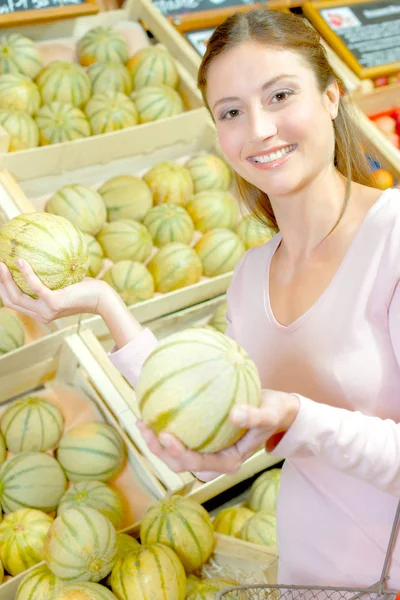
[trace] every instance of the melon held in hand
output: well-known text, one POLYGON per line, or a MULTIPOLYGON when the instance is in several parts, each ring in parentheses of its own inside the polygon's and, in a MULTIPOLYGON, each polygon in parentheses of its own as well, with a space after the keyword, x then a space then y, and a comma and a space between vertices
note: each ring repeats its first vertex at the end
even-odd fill
POLYGON ((175 435, 190 449, 203 452, 217 452, 234 444, 244 435, 245 430, 234 426, 229 421, 229 414, 234 406, 240 404, 259 405, 261 397, 261 385, 256 366, 247 354, 236 342, 220 333, 209 329, 192 328, 172 335, 162 340, 146 361, 142 369, 137 390, 137 398, 144 422, 157 433, 164 431, 175 435))
POLYGON ((9 269, 15 282, 26 295, 35 296, 18 268, 17 259, 23 259, 27 261, 44 285, 53 290, 59 289, 78 282, 85 277, 89 263, 87 247, 82 233, 71 223, 65 218, 50 214, 42 213, 27 213, 15 217, 0 228, 0 262, 4 262, 9 269))

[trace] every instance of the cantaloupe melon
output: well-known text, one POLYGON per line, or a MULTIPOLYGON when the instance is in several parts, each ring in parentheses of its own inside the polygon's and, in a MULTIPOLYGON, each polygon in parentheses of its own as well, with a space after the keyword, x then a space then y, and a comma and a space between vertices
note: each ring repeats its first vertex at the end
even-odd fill
POLYGON ((227 164, 220 158, 212 154, 201 154, 191 158, 185 165, 188 168, 194 183, 195 194, 207 190, 228 190, 231 183, 231 173, 227 164))
POLYGON ((218 331, 225 334, 228 323, 227 318, 228 305, 226 303, 222 303, 216 310, 208 323, 218 331))
POLYGON ((103 278, 109 285, 115 289, 124 301, 127 306, 152 298, 154 294, 154 281, 148 269, 142 263, 131 261, 120 261, 112 265, 110 269, 106 272, 103 278))
POLYGON ((155 86, 146 86, 133 93, 131 96, 134 100, 138 113, 140 123, 146 123, 173 116, 184 112, 185 108, 181 97, 176 90, 163 84, 155 86))
POLYGON ((144 217, 153 205, 153 196, 151 191, 146 182, 138 177, 130 175, 120 175, 112 178, 106 181, 98 190, 104 201, 107 209, 107 217, 108 221, 112 221, 120 219, 132 219, 142 221, 144 217))
POLYGON ((52 595, 48 600, 118 600, 112 592, 102 585, 96 583, 80 581, 82 582, 74 582, 66 584, 59 590, 52 595))
POLYGON ((50 104, 54 102, 58 102, 79 107, 83 106, 89 100, 91 93, 91 82, 89 77, 85 70, 76 63, 57 61, 53 61, 41 71, 36 80, 42 99, 44 104, 50 104))
POLYGON ((223 228, 218 228, 209 231, 203 235, 201 239, 195 244, 195 249, 202 263, 204 275, 211 277, 217 276, 232 271, 245 252, 245 248, 243 243, 240 239, 233 231, 223 228))
POLYGON ((33 396, 29 396, 14 402, 8 406, 2 415, 0 425, 8 449, 15 454, 26 451, 45 451, 54 447, 58 442, 63 432, 64 420, 61 412, 55 405, 40 397, 33 396))
POLYGON ((180 164, 172 162, 166 161, 157 164, 148 171, 143 178, 149 186, 153 194, 155 204, 158 205, 163 203, 185 205, 192 199, 193 193, 193 183, 188 170, 180 164))
POLYGON ((30 508, 49 513, 55 510, 66 488, 67 482, 64 472, 57 460, 47 454, 40 452, 22 452, 7 459, 0 468, 0 502, 4 512, 8 514, 23 508, 30 508))
POLYGON ((66 432, 59 443, 57 454, 57 459, 66 472, 69 481, 74 482, 89 480, 108 481, 121 469, 125 455, 124 443, 116 430, 105 422, 88 422, 73 427, 66 432))
POLYGON ((122 63, 126 63, 129 57, 128 43, 122 33, 109 27, 102 26, 98 26, 89 30, 79 41, 77 45, 77 52, 80 63, 84 66, 88 66, 95 62, 102 61, 122 63))
POLYGON ((190 244, 194 234, 194 224, 187 211, 181 206, 174 204, 162 204, 152 208, 146 215, 143 222, 152 237, 154 246, 161 247, 171 242, 179 242, 185 244, 190 244))
POLYGON ((71 508, 78 508, 82 507, 95 509, 108 518, 116 529, 120 529, 123 521, 123 505, 121 500, 117 493, 108 485, 99 481, 81 481, 71 485, 62 497, 58 506, 57 511, 58 516, 64 513, 71 508))
POLYGON ((138 114, 134 103, 125 94, 110 91, 96 94, 90 99, 85 108, 85 112, 89 120, 92 130, 94 134, 102 134, 119 130, 134 126, 138 123, 138 114))
POLYGON ((17 33, 1 35, 0 40, 0 73, 20 73, 32 79, 36 77, 41 70, 43 66, 41 55, 39 48, 31 39, 17 33))
POLYGON ((40 564, 24 576, 18 587, 15 598, 15 600, 48 600, 54 593, 59 591, 64 587, 65 583, 58 579, 49 569, 46 564, 40 564))
POLYGON ((0 126, 7 132, 10 137, 8 152, 14 152, 37 147, 39 143, 39 131, 38 126, 33 118, 29 115, 20 111, 12 110, 0 110, 0 126))
POLYGON ((88 277, 96 277, 100 272, 102 268, 103 264, 104 253, 100 245, 94 236, 84 233, 84 238, 87 246, 89 258, 89 267, 87 273, 88 277))
POLYGON ((120 92, 129 95, 132 90, 132 80, 131 75, 127 68, 122 63, 104 62, 94 62, 89 68, 87 72, 92 83, 92 93, 97 94, 111 91, 112 92, 120 92))
POLYGON ((247 249, 262 245, 274 237, 278 230, 263 224, 252 215, 247 215, 235 226, 235 230, 247 249))
POLYGON ((98 235, 97 239, 102 247, 106 257, 115 262, 126 260, 144 262, 150 256, 153 244, 151 237, 145 226, 133 220, 125 219, 120 219, 105 224, 98 235))
POLYGON ((215 543, 214 530, 209 513, 198 502, 177 495, 160 500, 151 505, 147 511, 141 523, 140 530, 140 537, 142 544, 148 547, 156 543, 160 543, 170 548, 177 554, 187 572, 191 572, 200 567, 207 561, 214 549, 215 543))
POLYGON ((40 141, 40 145, 46 145, 66 142, 91 136, 91 130, 90 125, 84 113, 76 107, 58 102, 54 102, 49 105, 42 106, 37 112, 36 117, 36 123, 39 131, 40 141))
POLYGON ((138 51, 130 58, 126 65, 132 75, 133 85, 135 90, 148 86, 164 84, 176 89, 179 82, 179 74, 175 60, 171 54, 164 48, 157 46, 149 46, 138 51))
POLYGON ((41 99, 39 91, 35 83, 29 78, 21 74, 15 73, 0 75, 0 109, 5 110, 18 110, 33 115, 37 112, 41 104, 41 99))
POLYGON ((26 213, 15 217, 0 228, 0 261, 5 263, 9 269, 14 280, 23 292, 33 296, 33 292, 18 268, 17 259, 25 259, 30 265, 43 284, 53 290, 62 288, 82 280, 86 274, 89 264, 88 252, 82 233, 68 220, 58 216, 45 213, 26 213))
POLYGON ((269 469, 255 480, 250 489, 250 493, 247 503, 250 509, 257 511, 270 511, 276 509, 276 504, 280 486, 281 469, 269 469))
MULTIPOLYGON (((141 549, 141 545, 136 539, 129 535, 124 533, 117 533, 117 551, 116 560, 122 558, 128 554, 136 551, 141 549)), ((106 581, 106 585, 111 588, 111 572, 106 581)))
POLYGON ((53 519, 42 511, 29 509, 20 509, 6 516, 0 524, 0 556, 5 569, 14 577, 44 559, 44 542, 49 529, 53 522, 53 519))
POLYGON ((44 547, 44 553, 46 562, 51 571, 62 580, 69 581, 73 580, 98 582, 109 574, 116 558, 117 547, 116 542, 116 531, 110 521, 102 514, 96 510, 89 508, 71 508, 56 518, 49 530, 44 547))
POLYGON ((194 223, 196 230, 200 231, 204 233, 213 229, 220 228, 230 228, 234 226, 238 217, 238 206, 236 202, 227 192, 219 190, 208 190, 197 193, 186 206, 186 208, 194 223))
POLYGON ((23 346, 25 341, 25 332, 22 323, 15 315, 4 308, 0 308, 0 356, 23 346))
POLYGON ((245 429, 234 427, 229 421, 229 415, 233 407, 238 404, 249 404, 258 407, 261 397, 261 384, 256 366, 244 350, 233 340, 214 330, 202 328, 191 328, 164 338, 147 359, 142 369, 137 389, 137 399, 144 422, 156 432, 166 431, 178 437, 188 448, 203 452, 216 452, 234 444, 244 435, 245 429))
POLYGON ((147 267, 153 278, 155 285, 155 291, 162 293, 166 293, 196 283, 200 280, 202 273, 202 265, 195 251, 187 245, 177 242, 171 242, 162 247, 153 257, 148 264, 147 267))
MULTIPOLYGON (((227 579, 214 577, 212 578, 202 580, 192 575, 188 577, 186 596, 186 600, 215 600, 219 591, 225 590, 238 585, 235 581, 227 579)), ((224 600, 235 600, 238 596, 233 594, 231 595, 224 596, 224 600)))
POLYGON ((141 547, 117 560, 113 568, 111 576, 111 588, 119 600, 169 600, 185 600, 186 578, 183 566, 175 553, 169 548, 160 544, 154 544, 147 548, 141 547))
POLYGON ((224 509, 218 512, 213 522, 213 525, 216 532, 226 535, 235 536, 247 520, 255 514, 254 511, 248 508, 240 506, 241 507, 232 507, 224 509))
POLYGON ((70 184, 64 186, 55 193, 48 201, 45 208, 46 212, 66 218, 72 223, 82 232, 95 235, 102 229, 107 217, 107 211, 103 200, 99 193, 87 186, 79 184, 70 184))
POLYGON ((236 535, 239 539, 268 547, 271 553, 276 554, 277 552, 276 529, 276 516, 275 511, 259 511, 247 520, 236 535))

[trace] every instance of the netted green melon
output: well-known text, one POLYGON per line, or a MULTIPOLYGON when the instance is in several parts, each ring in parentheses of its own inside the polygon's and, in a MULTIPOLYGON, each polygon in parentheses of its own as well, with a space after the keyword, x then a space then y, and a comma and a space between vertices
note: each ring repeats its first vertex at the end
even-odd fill
POLYGON ((118 31, 109 27, 102 26, 98 26, 89 30, 79 41, 77 47, 77 51, 80 64, 84 66, 88 66, 96 62, 102 61, 122 63, 126 63, 129 57, 129 51, 127 42, 124 36, 118 31))
POLYGON ((176 89, 179 82, 179 74, 175 60, 167 50, 158 46, 150 46, 140 50, 133 55, 127 63, 127 67, 131 73, 135 90, 148 86, 164 84, 176 89))
POLYGON ((143 262, 150 256, 153 244, 151 237, 145 226, 133 220, 125 219, 122 219, 106 223, 98 235, 97 238, 106 256, 114 262, 118 262, 124 260, 143 262))
POLYGON ((4 308, 0 308, 0 356, 23 346, 25 341, 25 332, 21 321, 13 314, 4 308))
POLYGON ((39 510, 25 509, 20 509, 6 516, 0 524, 0 556, 3 564, 8 573, 15 576, 38 563, 44 558, 44 542, 49 529, 53 522, 52 517, 39 510))
POLYGON ((16 33, 2 35, 0 38, 0 73, 20 73, 32 79, 36 77, 41 70, 43 66, 41 55, 39 48, 31 39, 16 33))
POLYGON ((152 237, 154 246, 161 247, 171 242, 179 242, 185 244, 190 244, 192 240, 194 232, 194 225, 187 211, 181 206, 174 204, 162 204, 152 208, 146 215, 143 222, 152 237))
POLYGON ((120 219, 132 219, 142 221, 144 217, 153 205, 153 195, 147 183, 141 178, 130 175, 119 175, 108 180, 97 190, 104 200, 107 210, 107 217, 108 221, 112 221, 120 219))
POLYGON ((247 504, 253 511, 272 511, 276 509, 277 499, 280 487, 281 469, 269 469, 255 480, 251 486, 247 504))
POLYGON ((0 75, 0 109, 5 110, 17 110, 25 112, 31 115, 35 115, 41 104, 41 99, 39 91, 35 83, 29 78, 21 74, 15 73, 0 75))
POLYGON ((247 215, 236 225, 234 230, 242 241, 247 249, 261 245, 267 242, 274 237, 277 232, 277 229, 263 224, 258 219, 251 215, 247 215))
POLYGON ((107 211, 103 200, 99 193, 87 186, 78 184, 71 184, 63 187, 52 196, 47 203, 45 208, 46 212, 66 218, 72 223, 81 231, 95 236, 102 229, 107 217, 107 211))
POLYGON ((102 248, 99 243, 94 236, 84 233, 84 238, 86 242, 88 250, 89 258, 89 267, 87 273, 88 277, 97 277, 101 270, 103 265, 104 253, 102 248))
POLYGON ((153 194, 154 200, 154 204, 158 205, 163 203, 176 204, 183 206, 187 204, 192 198, 193 194, 193 183, 188 170, 183 166, 173 162, 166 161, 157 164, 148 171, 146 173, 143 178, 150 188, 153 194))
POLYGON ((58 442, 63 432, 64 420, 61 412, 55 405, 40 397, 32 396, 28 396, 14 402, 8 406, 2 415, 0 425, 8 449, 15 454, 26 451, 45 451, 54 447, 58 442))
POLYGON ((222 228, 218 228, 205 233, 195 246, 195 250, 202 262, 204 273, 207 277, 212 277, 232 271, 245 252, 244 245, 238 236, 231 230, 222 228))
POLYGON ((140 89, 132 94, 139 116, 139 123, 145 123, 150 122, 169 117, 182 113, 185 109, 182 98, 176 90, 163 84, 155 86, 147 86, 140 89))
POLYGON ((123 505, 121 500, 117 493, 108 485, 99 481, 81 481, 72 485, 65 493, 62 497, 58 506, 57 511, 58 516, 64 513, 71 508, 91 508, 98 511, 110 520, 116 529, 120 529, 123 521, 123 505))
POLYGON ((57 102, 51 104, 43 106, 37 111, 36 120, 37 127, 39 128, 40 144, 45 145, 61 143, 91 136, 91 130, 90 125, 84 113, 79 109, 70 105, 57 102))
POLYGON ((10 137, 8 151, 13 152, 37 147, 39 144, 39 129, 34 119, 29 115, 20 111, 14 110, 0 110, 0 126, 3 127, 10 137))
POLYGON ((86 244, 82 233, 68 220, 58 216, 46 213, 27 213, 15 217, 0 228, 0 261, 5 263, 9 269, 14 280, 24 293, 33 296, 33 292, 18 268, 17 259, 25 259, 30 265, 43 284, 53 290, 62 288, 80 281, 85 277, 89 264, 89 259, 86 244))
POLYGON ((228 190, 231 183, 231 172, 227 164, 220 157, 210 154, 202 154, 192 158, 184 165, 188 168, 194 183, 194 188, 196 194, 205 190, 228 190))
POLYGON ((138 123, 138 114, 134 103, 126 95, 119 92, 111 92, 97 93, 90 99, 85 108, 86 114, 90 122, 91 127, 94 134, 101 134, 119 130, 134 126, 138 123))
POLYGON ((108 62, 95 62, 88 68, 87 72, 92 83, 92 93, 95 94, 107 92, 120 92, 129 95, 132 90, 132 79, 129 71, 122 63, 108 62))
POLYGON ((177 242, 172 242, 162 247, 153 257, 147 266, 153 278, 156 292, 166 293, 198 282, 202 275, 202 264, 195 251, 190 247, 184 244, 177 242))
POLYGON ((59 61, 53 61, 41 71, 36 80, 42 99, 44 104, 50 104, 54 102, 58 102, 79 107, 83 106, 89 99, 91 94, 91 82, 89 77, 86 72, 82 67, 75 63, 59 61))
POLYGON ((52 595, 63 588, 65 584, 50 571, 46 564, 40 564, 24 576, 18 587, 15 600, 49 600, 52 595))
POLYGON ((141 263, 128 260, 124 260, 115 263, 106 273, 102 279, 117 291, 127 306, 152 298, 154 294, 154 281, 148 269, 141 263))
POLYGON ((115 428, 103 422, 88 422, 73 427, 66 432, 60 441, 57 452, 57 459, 65 471, 69 480, 73 482, 94 480, 106 482, 119 472, 124 461, 125 455, 124 443, 115 428))
POLYGON ((200 231, 204 233, 213 229, 220 228, 232 228, 236 222, 239 213, 237 203, 227 192, 220 190, 207 190, 202 192, 197 193, 187 205, 186 208, 194 223, 196 230, 200 231))
POLYGON ((226 535, 235 536, 247 520, 255 514, 254 511, 248 508, 239 506, 240 507, 232 507, 221 510, 216 516, 213 522, 213 525, 216 532, 226 535))

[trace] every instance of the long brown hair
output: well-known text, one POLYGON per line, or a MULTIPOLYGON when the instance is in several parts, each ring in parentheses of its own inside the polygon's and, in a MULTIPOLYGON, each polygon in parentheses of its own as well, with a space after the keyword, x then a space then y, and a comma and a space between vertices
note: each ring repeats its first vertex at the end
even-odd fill
MULTIPOLYGON (((211 62, 220 54, 241 43, 251 40, 267 46, 296 52, 305 59, 315 75, 320 92, 323 93, 333 82, 337 81, 341 94, 337 116, 333 123, 335 138, 334 163, 339 172, 347 179, 347 189, 345 202, 339 220, 344 213, 349 199, 351 181, 371 186, 370 170, 365 154, 370 145, 357 124, 353 114, 353 108, 345 84, 330 65, 324 48, 320 42, 320 36, 304 18, 293 14, 265 9, 255 9, 245 13, 236 13, 227 18, 214 32, 210 39, 198 73, 198 86, 202 94, 206 107, 207 73, 211 62)), ((276 224, 276 220, 267 194, 236 174, 238 189, 242 198, 249 208, 262 222, 276 224)))

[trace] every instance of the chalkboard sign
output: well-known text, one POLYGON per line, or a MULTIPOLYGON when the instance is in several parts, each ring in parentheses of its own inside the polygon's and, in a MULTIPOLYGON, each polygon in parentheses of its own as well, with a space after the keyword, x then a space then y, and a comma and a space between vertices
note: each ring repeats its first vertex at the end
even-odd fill
POLYGON ((42 22, 64 18, 70 18, 83 15, 96 14, 99 10, 96 0, 0 0, 0 27, 38 22, 42 22))
POLYGON ((360 78, 372 78, 400 71, 400 2, 396 0, 354 0, 346 3, 336 0, 307 3, 303 7, 304 12, 321 34, 337 53, 360 78))

